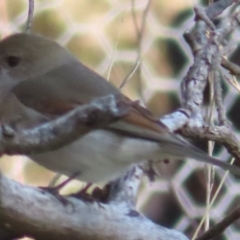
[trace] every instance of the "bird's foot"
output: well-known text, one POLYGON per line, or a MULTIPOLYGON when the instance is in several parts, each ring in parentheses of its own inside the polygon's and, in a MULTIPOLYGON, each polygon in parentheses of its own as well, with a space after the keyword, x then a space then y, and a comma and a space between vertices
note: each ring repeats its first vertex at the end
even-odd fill
POLYGON ((72 203, 64 197, 65 196, 60 195, 58 186, 56 187, 37 187, 41 190, 45 192, 47 192, 54 196, 55 198, 65 206, 67 206, 69 204, 73 205, 72 204, 72 203))
POLYGON ((101 189, 102 188, 96 187, 94 188, 91 194, 86 192, 88 191, 87 190, 93 185, 90 183, 88 183, 83 189, 76 193, 70 196, 76 197, 74 198, 80 199, 87 202, 92 203, 96 202, 97 203, 98 203, 100 207, 103 207, 102 203, 107 203, 107 201, 109 194, 110 184, 108 184, 101 189))
POLYGON ((64 187, 77 176, 80 174, 78 173, 76 173, 74 174, 61 183, 53 187, 38 187, 42 190, 47 192, 51 194, 56 198, 65 206, 69 204, 73 205, 73 204, 58 192, 64 187))

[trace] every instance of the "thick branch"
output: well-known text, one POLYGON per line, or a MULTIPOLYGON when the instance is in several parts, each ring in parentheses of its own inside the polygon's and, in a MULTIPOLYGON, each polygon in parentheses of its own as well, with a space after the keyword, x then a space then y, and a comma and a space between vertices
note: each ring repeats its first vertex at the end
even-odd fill
MULTIPOLYGON (((23 185, 7 178, 0 174, 0 190, 1 194, 0 199, 0 235, 0 239, 12 239, 6 237, 8 233, 11 236, 21 236, 26 235, 38 239, 49 239, 66 240, 64 239, 78 240, 82 239, 87 240, 110 240, 135 239, 148 240, 150 235, 152 240, 188 240, 184 235, 174 230, 170 230, 153 223, 138 212, 134 208, 120 200, 122 198, 116 197, 112 203, 105 204, 94 202, 87 202, 71 197, 66 198, 69 203, 65 206, 56 198, 50 194, 37 188, 23 185)), ((125 192, 125 188, 120 184, 118 188, 121 192, 121 187, 125 192)), ((118 190, 117 196, 121 195, 118 190)))

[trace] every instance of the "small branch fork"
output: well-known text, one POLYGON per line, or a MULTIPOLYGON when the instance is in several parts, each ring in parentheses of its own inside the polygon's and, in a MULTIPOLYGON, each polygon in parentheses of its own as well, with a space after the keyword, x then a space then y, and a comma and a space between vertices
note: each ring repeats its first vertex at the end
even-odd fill
POLYGON ((179 133, 186 137, 206 139, 221 143, 236 160, 238 163, 240 160, 240 147, 238 139, 232 130, 228 122, 225 114, 226 112, 222 98, 222 90, 220 84, 221 66, 223 66, 230 71, 230 73, 238 75, 240 68, 223 58, 224 49, 228 48, 226 41, 226 37, 234 31, 239 25, 240 10, 238 9, 239 4, 234 1, 219 1, 209 6, 206 10, 195 8, 196 22, 194 29, 189 32, 185 33, 185 38, 192 50, 194 57, 194 61, 187 74, 181 83, 182 104, 182 108, 177 111, 162 118, 161 119, 171 130, 179 133), (217 121, 218 125, 208 125, 204 122, 204 118, 202 114, 203 92, 206 86, 210 72, 213 73, 214 79, 214 99, 216 106, 218 118, 217 121), (211 21, 211 20, 218 16, 228 7, 232 5, 233 3, 233 13, 224 19, 221 24, 216 28, 211 21))

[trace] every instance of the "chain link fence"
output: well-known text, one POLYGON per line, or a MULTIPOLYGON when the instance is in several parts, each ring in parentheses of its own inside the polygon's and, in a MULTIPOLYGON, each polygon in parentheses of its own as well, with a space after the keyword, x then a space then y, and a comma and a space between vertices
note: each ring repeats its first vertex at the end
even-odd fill
MULTIPOLYGON (((183 38, 183 33, 193 25, 194 15, 192 9, 199 2, 189 0, 167 1, 152 0, 148 12, 146 9, 148 2, 144 0, 46 0, 35 0, 35 12, 32 28, 33 32, 54 39, 67 48, 85 64, 106 78, 116 86, 120 86, 135 66, 139 66, 139 70, 134 72, 122 89, 123 93, 133 99, 140 99, 157 117, 173 111, 180 106, 179 88, 181 80, 187 72, 192 60, 192 53, 183 38)), ((206 211, 206 195, 207 190, 206 177, 206 166, 192 160, 174 162, 160 163, 158 167, 160 177, 150 184, 147 179, 143 179, 138 201, 138 208, 149 218, 163 226, 179 230, 191 237, 206 211)), ((38 185, 47 185, 54 174, 23 157, 8 157, 4 156, 0 163, 1 168, 5 174, 24 183, 38 185)), ((1 38, 13 33, 24 31, 27 17, 28 5, 27 0, 0 0, 0 20, 1 38)), ((217 197, 209 211, 210 224, 215 224, 238 205, 240 184, 236 177, 228 175, 217 197)), ((237 132, 240 128, 239 94, 236 90, 224 81, 222 81, 224 100, 229 118, 237 132)), ((240 220, 228 227, 222 236, 214 239, 240 240, 240 220)), ((211 197, 214 195, 224 175, 224 171, 216 168, 211 197)), ((228 159, 228 153, 220 146, 216 145, 212 154, 221 159, 228 159)), ((63 191, 68 192, 79 188, 79 182, 74 181, 63 191)), ((207 142, 193 141, 199 147, 207 151, 207 142)), ((233 37, 233 41, 236 45, 240 34, 236 32, 233 37)), ((210 91, 206 90, 205 95, 207 108, 210 91)), ((238 63, 238 55, 234 54, 231 58, 238 63)))

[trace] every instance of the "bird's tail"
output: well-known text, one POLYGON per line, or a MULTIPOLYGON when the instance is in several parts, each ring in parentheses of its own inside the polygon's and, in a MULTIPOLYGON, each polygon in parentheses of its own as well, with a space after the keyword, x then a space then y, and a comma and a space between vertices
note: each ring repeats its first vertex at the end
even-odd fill
POLYGON ((166 151, 168 151, 172 150, 172 154, 173 152, 176 157, 181 158, 188 157, 198 161, 205 162, 205 163, 217 166, 225 170, 229 171, 235 175, 240 176, 240 168, 236 166, 222 161, 216 158, 210 156, 201 150, 197 148, 185 141, 181 139, 179 139, 180 141, 164 144, 164 142, 160 143, 166 151))

